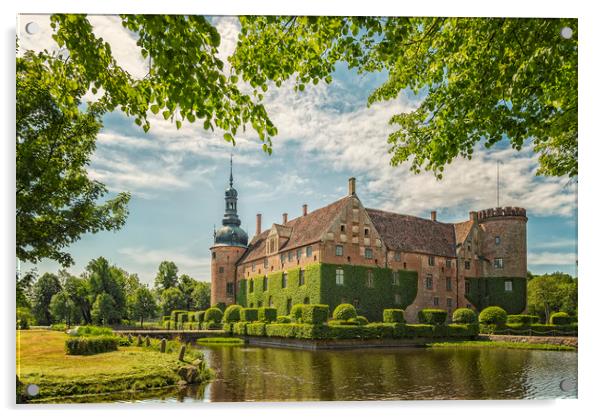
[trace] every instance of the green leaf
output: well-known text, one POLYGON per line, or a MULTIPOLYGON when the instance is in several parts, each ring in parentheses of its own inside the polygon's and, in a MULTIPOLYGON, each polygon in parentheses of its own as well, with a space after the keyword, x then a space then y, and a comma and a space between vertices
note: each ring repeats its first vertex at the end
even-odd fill
POLYGON ((234 142, 234 140, 233 136, 229 133, 225 133, 224 135, 224 139, 228 142, 234 142))

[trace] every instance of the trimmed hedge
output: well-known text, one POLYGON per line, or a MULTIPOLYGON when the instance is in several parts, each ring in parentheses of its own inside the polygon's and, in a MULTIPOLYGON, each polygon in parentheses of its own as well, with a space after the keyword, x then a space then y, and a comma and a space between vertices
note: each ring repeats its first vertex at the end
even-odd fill
POLYGON ((302 314, 301 319, 304 324, 323 324, 327 322, 329 315, 329 309, 328 305, 310 304, 306 305, 302 305, 302 314))
POLYGON ((227 307, 224 312, 223 318, 223 322, 228 323, 233 322, 237 322, 241 319, 240 317, 241 311, 243 307, 239 305, 234 304, 227 307))
POLYGON ((211 307, 205 311, 204 320, 204 322, 211 322, 220 323, 222 320, 223 314, 221 310, 219 308, 215 307, 211 307))
POLYGON ((242 308, 240 312, 240 320, 244 322, 248 322, 257 321, 258 319, 258 309, 256 308, 242 308))
POLYGON ((358 316, 354 319, 358 322, 359 325, 367 325, 369 322, 367 318, 363 316, 358 316))
POLYGON ((65 345, 66 353, 69 355, 91 355, 106 352, 117 351, 119 342, 119 338, 114 336, 100 335, 99 336, 81 337, 71 337, 66 340, 65 345))
POLYGON ((507 318, 506 323, 509 324, 513 324, 528 325, 535 324, 539 322, 539 317, 534 315, 524 315, 520 314, 522 315, 508 315, 507 318))
POLYGON ((555 325, 569 325, 571 322, 571 317, 567 314, 569 313, 562 312, 558 312, 553 314, 550 316, 550 324, 555 325))
POLYGON ((232 330, 233 334, 240 335, 246 335, 248 322, 240 321, 241 322, 234 323, 233 328, 232 330))
POLYGON ((404 315, 404 311, 401 309, 387 309, 383 310, 383 322, 388 323, 405 323, 404 315))
POLYGON ((444 324, 447 318, 447 311, 440 309, 423 309, 418 312, 418 316, 419 322, 423 324, 436 325, 440 325, 444 324))
POLYGON ((458 324, 473 324, 478 322, 476 312, 471 309, 467 308, 459 308, 454 311, 452 317, 452 322, 458 324))
POLYGON ((266 323, 264 322, 254 322, 250 323, 247 323, 246 331, 246 335, 253 336, 266 336, 266 323))
POLYGON ((258 309, 258 320, 264 322, 275 322, 277 319, 277 312, 276 308, 268 307, 262 307, 258 309))
POLYGON ((333 315, 333 320, 340 320, 344 321, 358 317, 357 316, 357 311, 353 305, 346 303, 338 305, 334 310, 333 315))
POLYGON ((293 322, 301 322, 303 309, 304 304, 294 304, 291 309, 290 316, 293 322))
POLYGON ((505 310, 500 307, 496 306, 491 306, 484 309, 479 315, 479 322, 484 324, 493 325, 504 325, 507 321, 507 314, 505 310))
POLYGON ((71 335, 76 336, 112 336, 113 332, 112 328, 106 327, 96 326, 90 325, 81 326, 77 327, 76 331, 71 335))
POLYGON ((278 316, 276 322, 279 323, 291 323, 292 321, 290 316, 278 316))
POLYGON ((487 334, 523 335, 560 335, 558 336, 567 335, 577 335, 578 331, 578 327, 576 324, 566 325, 530 324, 532 325, 512 324, 497 325, 493 324, 480 324, 480 332, 487 334))

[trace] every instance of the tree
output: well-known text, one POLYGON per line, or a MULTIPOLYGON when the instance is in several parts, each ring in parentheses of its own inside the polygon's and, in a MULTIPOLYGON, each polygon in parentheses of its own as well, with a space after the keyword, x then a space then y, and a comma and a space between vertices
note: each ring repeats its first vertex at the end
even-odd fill
POLYGON ((39 325, 50 325, 52 322, 52 315, 50 311, 50 303, 53 296, 61 291, 61 286, 58 278, 55 274, 45 273, 33 284, 32 297, 32 313, 39 325))
POLYGON ((107 260, 103 257, 98 258, 90 261, 86 269, 89 274, 88 280, 91 300, 96 301, 98 296, 102 294, 110 294, 113 305, 112 319, 120 319, 124 316, 126 309, 126 296, 124 292, 124 271, 114 266, 110 266, 107 260))
POLYGON ((181 274, 178 279, 178 287, 182 292, 185 298, 185 302, 186 310, 189 310, 193 309, 194 303, 193 293, 195 289, 198 282, 186 274, 181 274))
POLYGON ((527 141, 532 141, 540 163, 538 173, 550 176, 577 176, 577 19, 453 18, 303 17, 246 16, 239 18, 242 26, 236 50, 230 61, 236 73, 256 88, 266 89, 270 80, 278 86, 291 77, 295 77, 295 89, 303 91, 307 83, 330 82, 337 62, 343 62, 360 73, 383 71, 389 78, 369 96, 368 105, 381 101, 396 100, 403 91, 415 94, 420 100, 415 109, 392 117, 389 122, 399 128, 388 139, 393 165, 410 162, 412 171, 429 170, 441 178, 444 167, 459 156, 470 159, 478 142, 490 147, 507 137, 512 147, 520 151, 527 141), (564 27, 572 28, 572 36, 560 36, 564 27))
POLYGON ((211 287, 210 283, 200 281, 196 283, 196 284, 192 293, 192 310, 205 310, 210 307, 211 291, 211 287))
POLYGON ((75 305, 79 311, 78 317, 81 317, 85 323, 92 323, 92 316, 91 311, 93 302, 96 300, 90 294, 90 285, 88 279, 78 277, 70 275, 66 276, 63 284, 63 288, 75 305))
POLYGON ((173 310, 180 310, 186 308, 186 301, 184 296, 180 289, 176 287, 172 287, 167 289, 161 293, 161 308, 164 316, 170 315, 173 310))
POLYGON ((529 313, 545 318, 546 324, 549 320, 550 316, 553 312, 563 311, 573 315, 577 313, 577 280, 566 274, 557 272, 552 274, 547 274, 540 276, 536 276, 527 283, 527 302, 529 313))
POLYGON ((33 283, 35 282, 37 275, 36 269, 34 269, 22 275, 16 274, 16 304, 17 308, 30 308, 31 304, 29 299, 29 295, 31 291, 33 283))
POLYGON ((110 294, 104 292, 99 294, 98 294, 93 305, 92 312, 92 316, 94 323, 105 325, 118 321, 119 318, 116 314, 116 309, 115 302, 113 298, 110 294))
POLYGON ((86 91, 67 73, 62 61, 49 56, 44 59, 27 52, 23 57, 17 58, 16 153, 16 252, 19 259, 35 263, 44 258, 55 260, 64 266, 74 264, 71 255, 64 249, 77 240, 85 233, 94 233, 104 230, 116 230, 122 227, 127 216, 128 193, 121 193, 103 203, 97 203, 107 192, 106 186, 89 178, 86 168, 95 149, 96 136, 101 126, 99 114, 91 107, 86 111, 79 111, 80 98, 86 91))
POLYGON ((178 269, 174 262, 168 261, 164 261, 159 264, 158 272, 155 279, 155 287, 160 293, 165 290, 174 287, 178 286, 178 269))
POLYGON ((150 290, 144 286, 140 286, 135 292, 132 299, 132 303, 131 310, 134 317, 140 320, 140 325, 142 329, 143 326, 143 322, 145 318, 151 318, 155 316, 158 309, 154 296, 150 290))
POLYGON ((55 320, 64 321, 69 328, 74 323, 78 323, 80 318, 81 312, 76 305, 66 290, 62 290, 62 291, 52 296, 50 304, 50 310, 55 320))
POLYGON ((102 92, 96 104, 98 111, 112 111, 119 108, 127 115, 134 116, 136 123, 146 131, 150 129, 148 111, 159 114, 175 123, 178 130, 186 119, 190 123, 202 120, 204 129, 221 129, 224 133, 224 139, 232 143, 239 128, 249 125, 257 132, 266 152, 271 152, 271 138, 278 132, 268 117, 263 105, 257 103, 262 98, 243 93, 238 86, 238 77, 224 74, 224 64, 218 57, 220 34, 204 16, 152 15, 121 15, 123 26, 137 35, 138 54, 148 61, 148 74, 140 79, 135 79, 114 60, 109 44, 94 35, 92 26, 85 15, 72 15, 56 14, 51 16, 51 26, 55 31, 53 37, 59 46, 69 52, 69 70, 86 92, 90 88, 93 93, 102 92))

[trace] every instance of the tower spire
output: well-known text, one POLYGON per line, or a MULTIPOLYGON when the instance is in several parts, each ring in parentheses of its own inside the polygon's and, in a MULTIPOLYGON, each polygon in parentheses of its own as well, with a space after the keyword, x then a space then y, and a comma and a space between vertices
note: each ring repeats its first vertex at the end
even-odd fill
POLYGON ((231 188, 233 186, 233 182, 232 165, 232 154, 231 152, 230 161, 230 177, 229 182, 231 188))

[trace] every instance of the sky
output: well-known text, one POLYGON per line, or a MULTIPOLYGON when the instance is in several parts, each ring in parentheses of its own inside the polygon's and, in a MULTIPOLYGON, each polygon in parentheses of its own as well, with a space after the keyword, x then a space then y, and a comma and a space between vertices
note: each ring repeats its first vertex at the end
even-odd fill
MULTIPOLYGON (((478 146, 471 160, 458 159, 446 168, 443 180, 438 180, 430 173, 412 174, 407 165, 391 167, 386 137, 394 130, 387 122, 392 115, 416 108, 419 98, 404 94, 395 100, 366 106, 369 93, 386 79, 384 74, 359 75, 341 65, 337 69, 330 85, 321 83, 296 93, 290 83, 268 90, 264 104, 279 133, 274 139, 272 156, 263 153, 260 141, 251 129, 236 137, 237 145, 233 147, 224 141, 220 132, 204 131, 202 125, 185 123, 180 131, 168 121, 152 117, 150 131, 146 134, 120 111, 105 115, 96 150, 88 169, 89 175, 107 185, 111 196, 124 191, 132 192, 126 226, 118 231, 85 235, 68 249, 76 263, 68 270, 79 275, 91 259, 102 256, 131 273, 137 273, 143 282, 152 283, 161 260, 174 261, 181 271, 199 280, 210 281, 210 247, 213 241, 213 228, 220 225, 224 210, 224 191, 228 182, 230 153, 234 162, 234 186, 238 191, 238 208, 243 227, 251 238, 255 232, 255 215, 262 212, 264 230, 280 220, 285 211, 291 219, 300 215, 304 203, 310 211, 328 204, 347 194, 347 178, 357 178, 357 193, 364 206, 424 217, 435 209, 441 222, 458 222, 468 219, 468 211, 496 207, 496 168, 500 160, 500 206, 523 206, 527 211, 528 269, 535 274, 558 271, 576 275, 577 245, 577 187, 566 178, 536 176, 537 157, 528 146, 517 152, 503 142, 490 150, 478 146)), ((136 77, 145 76, 147 69, 135 43, 135 35, 125 30, 116 16, 89 16, 95 32, 108 42, 118 63, 136 77)), ((47 15, 21 15, 18 24, 20 49, 56 49, 47 15), (26 33, 24 26, 35 21, 38 30, 33 34, 26 33)), ((224 59, 234 51, 239 30, 235 17, 214 17, 213 21, 221 35, 220 56, 224 59)), ((36 267, 39 273, 58 271, 59 265, 49 260, 36 264, 23 264, 22 270, 36 267)))

